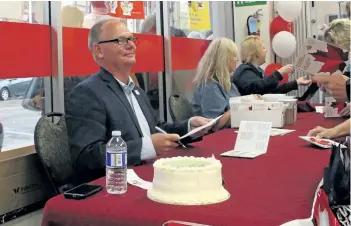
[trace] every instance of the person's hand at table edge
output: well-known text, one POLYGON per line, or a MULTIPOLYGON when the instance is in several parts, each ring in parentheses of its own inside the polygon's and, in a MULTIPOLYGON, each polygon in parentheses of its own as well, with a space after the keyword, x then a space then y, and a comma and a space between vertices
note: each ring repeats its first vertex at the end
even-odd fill
POLYGON ((319 139, 324 138, 331 139, 336 138, 338 133, 337 132, 334 127, 329 129, 319 126, 317 126, 317 127, 313 129, 308 132, 307 136, 311 137, 315 137, 319 139))

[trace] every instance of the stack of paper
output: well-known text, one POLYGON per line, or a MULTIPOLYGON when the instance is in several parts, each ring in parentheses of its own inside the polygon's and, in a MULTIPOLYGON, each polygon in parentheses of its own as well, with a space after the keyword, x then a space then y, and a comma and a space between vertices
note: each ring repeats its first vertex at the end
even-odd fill
MULTIPOLYGON (((282 129, 272 128, 271 131, 270 136, 282 136, 295 131, 296 130, 282 129)), ((237 133, 240 131, 234 131, 237 133)))
POLYGON ((234 148, 235 149, 221 154, 221 156, 235 157, 246 158, 254 158, 261 155, 266 153, 268 145, 271 132, 272 122, 248 121, 241 121, 238 136, 234 148))

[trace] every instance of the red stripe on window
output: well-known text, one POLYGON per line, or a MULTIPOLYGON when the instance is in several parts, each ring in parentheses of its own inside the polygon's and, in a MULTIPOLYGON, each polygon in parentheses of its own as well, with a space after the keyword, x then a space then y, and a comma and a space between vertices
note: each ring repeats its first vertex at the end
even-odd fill
POLYGON ((42 77, 51 76, 51 61, 50 26, 46 25, 9 22, 0 22, 0 48, 1 52, 0 57, 0 78, 4 79, 9 78, 42 77))
POLYGON ((210 41, 208 40, 192 39, 180 37, 172 37, 171 39, 172 53, 172 69, 173 71, 180 70, 193 70, 197 68, 198 63, 206 50, 208 47, 210 43, 210 41))
MULTIPOLYGON (((63 52, 64 62, 63 67, 65 76, 90 75, 98 70, 98 66, 95 62, 88 48, 88 39, 89 29, 86 29, 63 27, 63 52)), ((164 70, 163 55, 163 37, 155 35, 135 34, 138 38, 136 56, 136 65, 133 67, 132 72, 156 72, 164 70)))

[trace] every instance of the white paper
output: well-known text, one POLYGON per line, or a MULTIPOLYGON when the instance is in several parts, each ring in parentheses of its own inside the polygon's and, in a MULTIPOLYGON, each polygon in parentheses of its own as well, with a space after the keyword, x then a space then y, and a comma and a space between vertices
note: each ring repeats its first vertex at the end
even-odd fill
POLYGON ((315 106, 316 112, 316 113, 320 113, 323 114, 324 112, 324 106, 315 106))
POLYGON ((339 113, 339 109, 337 107, 333 107, 333 104, 337 102, 336 101, 333 97, 325 97, 325 104, 324 109, 323 113, 324 111, 324 115, 326 118, 333 117, 340 117, 339 113))
POLYGON ((271 133, 270 135, 273 136, 282 136, 295 131, 296 130, 282 129, 272 128, 271 133))
MULTIPOLYGON (((272 128, 271 131, 270 136, 282 136, 295 131, 295 130, 284 129, 272 128)), ((237 133, 240 131, 234 131, 237 133)))
POLYGON ((230 151, 225 152, 220 155, 223 156, 233 157, 246 158, 251 158, 249 159, 255 158, 261 155, 266 154, 264 153, 247 152, 238 151, 234 150, 230 150, 230 151))
POLYGON ((332 145, 338 145, 336 146, 340 145, 341 148, 346 148, 346 146, 341 144, 339 144, 339 143, 329 139, 318 139, 314 137, 302 136, 298 136, 302 139, 306 141, 322 148, 328 149, 332 147, 332 145), (311 139, 319 140, 324 141, 326 141, 330 143, 330 145, 327 145, 321 144, 317 142, 312 141, 311 139))
POLYGON ((294 220, 283 224, 280 226, 314 226, 314 225, 311 219, 297 219, 299 220, 294 220))
POLYGON ((135 172, 133 169, 128 169, 127 172, 127 182, 132 185, 142 188, 147 190, 152 187, 152 183, 144 180, 139 177, 135 172))
POLYGON ((176 223, 185 225, 190 226, 211 226, 209 225, 200 224, 188 222, 181 221, 171 220, 169 221, 168 221, 161 226, 164 226, 171 223, 176 223))
POLYGON ((221 114, 220 116, 219 116, 216 118, 212 120, 206 124, 202 126, 196 128, 192 130, 186 134, 179 138, 181 139, 185 138, 194 134, 204 129, 205 128, 209 127, 215 124, 222 116, 221 114))
POLYGON ((234 148, 234 150, 226 152, 221 154, 223 156, 239 157, 248 158, 254 158, 267 152, 267 149, 271 132, 272 122, 248 121, 241 121, 238 136, 234 148))

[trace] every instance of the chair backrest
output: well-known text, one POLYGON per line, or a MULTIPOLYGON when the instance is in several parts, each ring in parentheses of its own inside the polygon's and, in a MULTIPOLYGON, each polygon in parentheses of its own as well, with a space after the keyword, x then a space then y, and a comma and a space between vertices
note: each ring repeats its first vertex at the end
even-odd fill
POLYGON ((52 179, 58 193, 62 193, 63 191, 72 187, 70 181, 72 178, 72 165, 71 156, 68 143, 68 137, 64 114, 52 112, 40 118, 36 125, 34 133, 34 139, 36 151, 38 154, 46 169, 48 174, 52 179), (60 117, 58 122, 56 123, 53 122, 53 116, 60 117))
POLYGON ((171 97, 170 95, 169 102, 170 114, 172 118, 173 121, 185 120, 188 119, 193 116, 192 109, 192 107, 189 101, 185 98, 181 96, 177 95, 172 95, 171 97))

